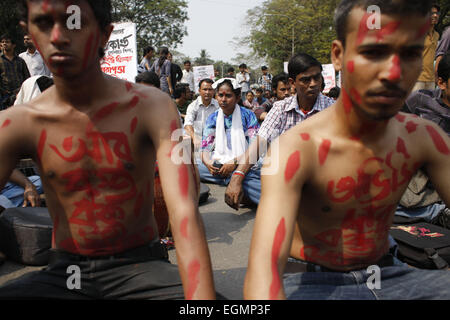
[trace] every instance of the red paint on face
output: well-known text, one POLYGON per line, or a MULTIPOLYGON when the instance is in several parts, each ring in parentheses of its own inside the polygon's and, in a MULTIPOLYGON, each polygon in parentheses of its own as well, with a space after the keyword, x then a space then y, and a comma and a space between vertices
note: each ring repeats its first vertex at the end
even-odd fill
POLYGON ((356 102, 356 103, 360 105, 362 104, 362 100, 360 95, 358 91, 355 89, 353 87, 350 91, 350 93, 352 97, 356 102))
POLYGON ((299 169, 300 167, 300 151, 296 151, 289 157, 287 165, 285 171, 285 179, 286 183, 289 183, 299 169))
POLYGON ((358 32, 356 45, 358 46, 363 43, 363 42, 369 31, 368 24, 368 19, 373 15, 369 13, 365 13, 360 23, 358 32))
POLYGON ((281 284, 278 267, 278 261, 280 254, 282 245, 285 239, 286 233, 285 220, 286 219, 282 218, 277 228, 273 242, 271 260, 272 264, 272 282, 270 288, 270 299, 273 300, 277 299, 281 286, 281 284))
POLYGON ((94 38, 94 34, 92 33, 90 34, 85 47, 83 60, 83 66, 82 64, 83 70, 87 65, 91 54, 94 38))
POLYGON ((331 145, 331 141, 326 139, 325 138, 319 148, 319 162, 321 166, 325 164, 331 145))
POLYGON ((389 35, 393 33, 398 29, 401 24, 401 22, 393 21, 380 29, 376 34, 377 42, 379 42, 383 40, 385 36, 389 35))
POLYGON ((406 157, 404 158, 409 159, 411 157, 408 152, 404 141, 402 138, 398 138, 397 147, 397 152, 401 153, 406 157))
POLYGON ((406 118, 407 117, 401 114, 397 114, 395 117, 395 119, 399 121, 401 123, 403 123, 405 120, 406 118))
POLYGON ((345 112, 347 115, 350 114, 353 108, 353 103, 350 97, 345 88, 342 88, 343 105, 344 107, 345 112))
POLYGON ((439 152, 445 155, 450 155, 450 151, 445 141, 439 133, 435 128, 427 124, 426 129, 432 139, 435 146, 439 152))
POLYGON ((310 135, 306 133, 302 133, 301 135, 300 133, 301 138, 305 141, 309 141, 310 139, 310 135))
POLYGON ((189 264, 188 269, 188 286, 186 296, 186 300, 192 300, 193 297, 197 289, 199 282, 199 280, 200 264, 198 260, 195 260, 189 264))
POLYGON ((400 79, 401 77, 402 72, 401 68, 400 59, 398 55, 395 55, 393 59, 393 65, 390 71, 390 73, 388 77, 388 80, 392 81, 396 81, 400 79))
POLYGON ((132 135, 135 131, 137 126, 138 121, 137 117, 134 117, 132 121, 130 127, 130 131, 132 135))
POLYGON ((44 128, 41 133, 38 145, 38 147, 37 151, 39 159, 42 159, 42 156, 44 148, 46 142, 47 136, 46 130, 44 128))
POLYGON ((354 61, 352 60, 353 61, 349 61, 347 64, 347 70, 351 73, 355 72, 354 71, 354 61))
POLYGON ((10 125, 11 121, 12 120, 7 119, 7 121, 6 119, 1 127, 2 128, 4 128, 10 125))
POLYGON ((188 225, 188 221, 189 221, 188 217, 186 217, 182 220, 180 228, 180 232, 183 237, 183 238, 188 239, 188 233, 187 229, 188 225))
POLYGON ((418 126, 419 125, 413 122, 414 121, 409 121, 408 123, 407 121, 406 128, 409 134, 412 134, 410 133, 415 132, 418 126))
POLYGON ((50 0, 44 0, 42 4, 42 10, 45 12, 43 13, 47 13, 49 9, 49 4, 50 0))
POLYGON ((189 187, 189 175, 187 165, 183 163, 178 170, 179 178, 179 184, 180 190, 182 197, 186 198, 188 197, 189 187))

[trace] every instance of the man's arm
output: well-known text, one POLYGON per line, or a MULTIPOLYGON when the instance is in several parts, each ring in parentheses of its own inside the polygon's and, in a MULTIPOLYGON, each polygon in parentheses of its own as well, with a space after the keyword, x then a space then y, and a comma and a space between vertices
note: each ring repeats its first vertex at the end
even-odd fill
POLYGON ((29 203, 33 207, 39 206, 40 204, 40 198, 35 186, 34 185, 21 171, 15 168, 12 173, 9 179, 9 181, 10 181, 20 186, 24 189, 24 200, 23 207, 26 207, 29 203))
POLYGON ((279 160, 279 169, 275 175, 265 175, 264 170, 267 166, 267 158, 263 168, 261 197, 256 216, 250 250, 248 267, 244 285, 244 299, 285 299, 282 277, 287 258, 289 254, 301 198, 301 190, 307 178, 306 174, 312 169, 308 157, 307 143, 298 141, 293 134, 287 134, 279 138, 280 146, 278 154, 274 154, 271 147, 267 156, 273 161, 279 160))
POLYGON ((155 146, 164 198, 168 209, 171 228, 176 245, 177 261, 186 299, 214 299, 215 295, 211 263, 202 220, 198 208, 198 178, 195 172, 195 168, 191 161, 176 163, 172 160, 172 150, 180 142, 171 140, 172 133, 181 128, 180 122, 176 107, 169 97, 160 95, 155 97, 157 108, 147 108, 144 116, 150 136, 155 146))

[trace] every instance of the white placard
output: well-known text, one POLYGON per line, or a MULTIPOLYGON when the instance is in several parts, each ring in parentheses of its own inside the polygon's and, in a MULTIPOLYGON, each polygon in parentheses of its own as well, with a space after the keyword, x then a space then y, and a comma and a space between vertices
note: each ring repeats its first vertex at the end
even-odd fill
POLYGON ((208 78, 214 81, 215 77, 214 70, 214 66, 212 65, 208 65, 206 66, 201 66, 193 67, 194 78, 195 88, 195 92, 199 92, 199 82, 204 79, 208 78))
POLYGON ((321 66, 323 67, 323 69, 322 73, 325 83, 325 88, 323 92, 323 93, 327 93, 331 90, 330 89, 336 86, 336 77, 335 70, 333 64, 325 64, 321 66))
POLYGON ((287 75, 288 73, 288 66, 289 62, 284 62, 284 71, 287 75))
POLYGON ((136 33, 136 23, 127 22, 125 23, 114 23, 114 28, 105 49, 105 56, 101 61, 101 68, 103 72, 114 77, 129 81, 130 82, 135 82, 135 78, 137 74, 137 56, 136 33))

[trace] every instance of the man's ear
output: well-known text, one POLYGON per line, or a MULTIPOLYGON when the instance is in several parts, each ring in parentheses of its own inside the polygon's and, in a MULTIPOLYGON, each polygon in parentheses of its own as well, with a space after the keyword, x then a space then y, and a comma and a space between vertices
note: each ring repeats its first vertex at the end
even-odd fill
POLYGON ((437 83, 438 87, 442 90, 447 90, 447 82, 446 82, 440 77, 439 76, 437 83))
POLYGON ((342 70, 343 60, 344 51, 344 47, 341 41, 339 40, 334 40, 332 43, 331 54, 331 58, 334 68, 337 72, 342 70))

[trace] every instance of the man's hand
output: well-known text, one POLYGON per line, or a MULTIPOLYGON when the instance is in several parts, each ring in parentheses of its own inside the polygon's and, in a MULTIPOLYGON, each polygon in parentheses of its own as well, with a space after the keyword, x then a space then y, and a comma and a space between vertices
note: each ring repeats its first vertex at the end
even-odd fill
POLYGON ((236 210, 238 210, 240 206, 240 204, 244 195, 242 184, 243 178, 239 176, 235 175, 233 175, 226 189, 225 196, 225 201, 227 205, 236 210))
POLYGON ((40 197, 34 185, 31 184, 24 189, 24 202, 22 206, 22 207, 26 207, 30 204, 32 207, 36 207, 40 206, 40 197))
POLYGON ((213 162, 212 161, 210 162, 205 162, 204 160, 204 163, 210 173, 214 176, 218 175, 219 173, 219 169, 213 166, 213 162))
POLYGON ((230 176, 234 171, 236 169, 236 165, 233 163, 225 163, 220 169, 218 173, 221 176, 226 178, 230 176))

